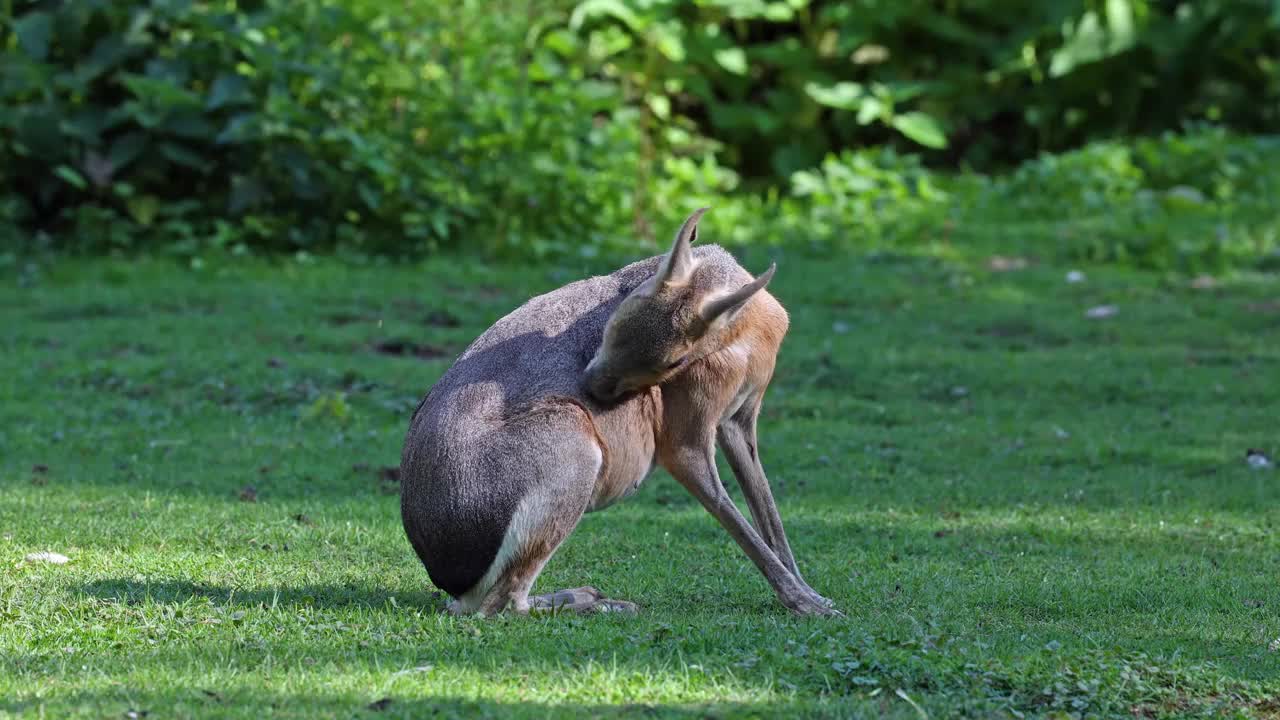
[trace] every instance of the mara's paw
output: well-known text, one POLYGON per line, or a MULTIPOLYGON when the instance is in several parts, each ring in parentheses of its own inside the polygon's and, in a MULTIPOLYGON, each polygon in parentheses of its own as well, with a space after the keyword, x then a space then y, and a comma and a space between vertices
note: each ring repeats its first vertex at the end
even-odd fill
POLYGON ((800 596, 784 603, 794 614, 804 616, 817 616, 844 617, 843 613, 834 607, 834 603, 828 599, 814 593, 800 596))
MULTIPOLYGON (((835 610, 835 605, 834 601, 815 592, 811 592, 813 599, 820 604, 830 609, 835 610)), ((835 611, 839 614, 838 610, 835 611)))
POLYGON ((580 613, 612 613, 635 614, 639 608, 629 601, 607 598, 594 587, 587 586, 529 597, 529 611, 537 613, 570 611, 580 613))
POLYGON ((598 599, 590 611, 604 613, 617 613, 633 615, 639 613, 639 607, 634 603, 624 600, 605 598, 598 599))

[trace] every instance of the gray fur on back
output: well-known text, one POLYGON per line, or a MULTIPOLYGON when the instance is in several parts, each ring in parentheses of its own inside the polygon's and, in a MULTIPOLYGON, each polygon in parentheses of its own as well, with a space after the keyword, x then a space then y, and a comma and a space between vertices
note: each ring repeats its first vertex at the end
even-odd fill
MULTIPOLYGON (((409 538, 435 584, 455 597, 469 590, 483 576, 496 555, 515 508, 531 483, 555 474, 554 458, 533 457, 538 453, 521 453, 520 434, 564 429, 553 419, 538 420, 533 429, 517 431, 530 409, 546 401, 565 398, 592 409, 595 405, 582 386, 582 373, 600 343, 610 315, 632 290, 654 274, 662 255, 630 264, 611 274, 585 279, 533 298, 498 321, 470 345, 425 396, 412 418, 402 457, 402 514, 409 538)), ((746 274, 729 253, 716 245, 694 247, 700 277, 721 284, 746 274)))
MULTIPOLYGON (((475 421, 492 421, 507 417, 537 401, 552 397, 566 397, 590 403, 580 383, 582 372, 598 346, 610 315, 627 295, 654 273, 662 256, 656 256, 628 265, 609 275, 587 278, 535 297, 502 318, 476 339, 434 385, 415 415, 430 415, 432 432, 466 435, 475 421)), ((696 246, 693 257, 700 262, 699 275, 719 283, 744 273, 732 256, 717 245, 696 246)))

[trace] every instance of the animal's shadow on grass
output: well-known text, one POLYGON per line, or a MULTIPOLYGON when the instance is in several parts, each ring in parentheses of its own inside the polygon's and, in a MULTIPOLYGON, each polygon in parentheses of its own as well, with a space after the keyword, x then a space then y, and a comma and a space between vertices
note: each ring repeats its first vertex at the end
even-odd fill
POLYGON ((82 592, 95 598, 136 605, 147 601, 169 604, 181 604, 196 600, 204 600, 219 607, 250 607, 261 608, 309 606, 332 609, 351 608, 355 607, 391 611, 417 610, 429 613, 443 612, 446 599, 439 593, 420 592, 393 592, 352 585, 309 585, 293 587, 243 589, 182 580, 143 582, 119 578, 92 581, 81 587, 82 592))

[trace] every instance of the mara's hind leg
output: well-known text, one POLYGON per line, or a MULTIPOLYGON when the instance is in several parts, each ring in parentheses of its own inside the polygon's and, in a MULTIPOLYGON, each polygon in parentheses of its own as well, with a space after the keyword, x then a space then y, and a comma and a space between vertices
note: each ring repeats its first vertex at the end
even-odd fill
MULTIPOLYGON (((509 523, 499 550, 486 574, 472 590, 457 599, 450 609, 457 614, 477 612, 485 616, 492 616, 510 608, 521 614, 529 610, 528 594, 538 575, 564 540, 577 525, 589 502, 600 456, 597 448, 594 462, 581 464, 561 465, 563 475, 554 482, 541 482, 532 484, 518 505, 509 523)), ((563 451, 556 458, 563 459, 563 451)))
MULTIPOLYGON (((511 526, 518 527, 516 520, 529 530, 518 533, 522 540, 519 551, 514 552, 493 586, 480 603, 478 610, 482 615, 490 616, 509 608, 517 613, 573 611, 578 612, 637 612, 636 605, 626 601, 606 598, 595 588, 583 587, 530 597, 529 593, 539 573, 583 515, 591 494, 589 487, 584 497, 570 497, 568 493, 556 495, 563 487, 552 488, 553 497, 540 504, 541 510, 518 513, 511 526)), ((529 508, 535 507, 539 503, 530 503, 529 508)))
POLYGON ((530 607, 528 595, 538 575, 559 546, 577 524, 585 510, 590 494, 581 503, 577 497, 554 496, 555 487, 538 509, 532 509, 522 517, 518 513, 511 526, 517 528, 517 521, 523 522, 524 528, 515 533, 508 531, 508 539, 519 535, 518 546, 492 588, 486 595, 479 608, 481 614, 488 616, 501 612, 509 607, 517 613, 527 613, 530 607))
POLYGON ((479 603, 478 612, 485 616, 491 616, 509 608, 517 613, 573 611, 578 612, 619 612, 636 613, 636 605, 626 601, 606 598, 595 588, 583 587, 530 597, 529 593, 538 575, 559 546, 576 525, 585 510, 586 500, 542 505, 544 512, 536 516, 532 512, 516 517, 526 524, 529 530, 521 535, 523 542, 519 550, 513 553, 492 587, 479 603))
POLYGON ((489 617, 509 608, 521 614, 543 609, 606 610, 635 610, 629 602, 604 599, 597 590, 584 588, 532 598, 528 595, 539 573, 580 520, 589 503, 605 460, 589 415, 575 405, 571 411, 510 426, 496 449, 506 472, 520 475, 526 490, 510 520, 500 548, 487 573, 476 586, 455 601, 450 610, 456 613, 478 612, 489 617), (573 601, 564 602, 572 594, 573 601))

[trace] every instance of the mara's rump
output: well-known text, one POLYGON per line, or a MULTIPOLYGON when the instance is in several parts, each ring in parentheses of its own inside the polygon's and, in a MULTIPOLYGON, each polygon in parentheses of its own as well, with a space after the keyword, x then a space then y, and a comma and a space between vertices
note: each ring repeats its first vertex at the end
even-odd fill
MULTIPOLYGON (((576 402, 550 400, 497 423, 470 422, 466 429, 437 426, 426 432, 410 432, 415 440, 402 458, 402 517, 410 541, 434 584, 453 597, 481 599, 503 570, 544 534, 575 523, 590 499, 596 479, 604 465, 603 451, 589 413, 576 402)), ((429 422, 430 408, 426 407, 418 419, 429 422)))

